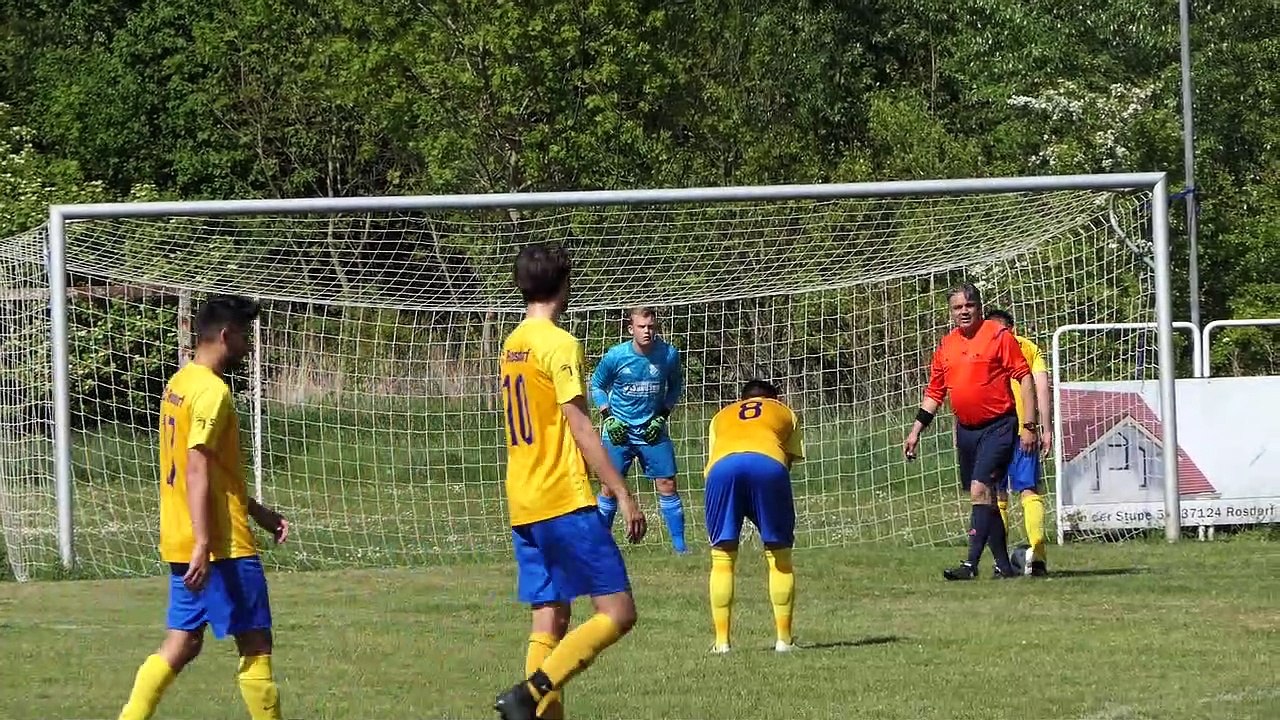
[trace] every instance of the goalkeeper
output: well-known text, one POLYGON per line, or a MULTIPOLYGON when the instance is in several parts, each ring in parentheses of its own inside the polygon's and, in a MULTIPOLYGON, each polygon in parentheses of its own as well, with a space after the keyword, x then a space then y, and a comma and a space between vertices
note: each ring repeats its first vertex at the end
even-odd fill
MULTIPOLYGON (((654 482, 659 498, 659 508, 675 551, 680 554, 687 553, 684 526, 684 509, 674 480, 677 470, 674 447, 667 431, 667 420, 683 390, 683 376, 677 349, 659 338, 656 311, 650 307, 637 307, 630 310, 628 322, 632 340, 618 344, 607 351, 594 371, 590 383, 591 398, 602 414, 602 442, 615 468, 625 477, 637 458, 645 475, 654 482)), ((618 508, 617 502, 608 489, 602 487, 597 508, 610 529, 618 508)))

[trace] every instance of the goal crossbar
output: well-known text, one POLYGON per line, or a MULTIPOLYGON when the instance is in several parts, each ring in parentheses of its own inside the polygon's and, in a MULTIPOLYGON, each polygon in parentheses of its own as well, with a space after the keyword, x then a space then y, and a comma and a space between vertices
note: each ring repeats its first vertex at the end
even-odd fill
POLYGON ((47 261, 52 354, 54 467, 59 555, 64 567, 74 566, 72 455, 66 229, 69 222, 101 218, 208 217, 265 214, 295 215, 366 212, 540 208, 554 206, 599 206, 826 200, 1070 191, 1149 191, 1155 298, 1160 402, 1164 412, 1162 451, 1166 539, 1175 542, 1181 533, 1178 489, 1174 346, 1167 176, 1163 172, 955 179, 829 184, 650 189, 636 190, 407 196, 107 203, 50 206, 47 261))

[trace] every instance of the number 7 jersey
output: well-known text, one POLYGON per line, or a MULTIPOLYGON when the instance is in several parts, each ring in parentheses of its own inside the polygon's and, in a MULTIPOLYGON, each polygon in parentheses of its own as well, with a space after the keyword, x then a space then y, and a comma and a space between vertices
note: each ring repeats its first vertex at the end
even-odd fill
POLYGON ((704 472, 708 472, 718 460, 735 453, 752 452, 768 456, 790 468, 792 461, 803 458, 802 434, 796 414, 785 404, 775 399, 758 397, 735 402, 720 410, 711 421, 708 440, 709 458, 704 472))
POLYGON ((209 368, 190 361, 172 376, 165 389, 160 408, 160 553, 164 562, 188 563, 195 545, 187 496, 187 451, 202 446, 210 452, 207 467, 209 487, 208 523, 211 560, 217 560, 257 555, 256 545, 248 523, 248 497, 241 454, 238 421, 230 389, 224 380, 209 368))
POLYGON ((584 358, 581 344, 569 333, 548 319, 525 319, 504 341, 500 362, 502 402, 507 454, 506 489, 511 525, 518 526, 545 520, 596 504, 583 458, 560 406, 586 394, 583 370, 584 358))

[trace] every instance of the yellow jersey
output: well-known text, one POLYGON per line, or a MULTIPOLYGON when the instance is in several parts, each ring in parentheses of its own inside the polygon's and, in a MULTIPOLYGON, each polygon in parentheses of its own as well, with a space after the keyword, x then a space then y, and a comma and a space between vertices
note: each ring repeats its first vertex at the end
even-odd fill
POLYGON ((255 556, 258 550, 248 523, 248 498, 240 447, 239 425, 230 388, 223 379, 209 368, 191 361, 171 377, 162 396, 160 418, 160 554, 165 562, 186 563, 191 560, 194 538, 187 496, 187 451, 202 446, 209 450, 208 469, 209 495, 208 519, 211 560, 255 556))
POLYGON ((500 363, 503 417, 507 447, 506 491, 512 527, 556 517, 596 503, 590 484, 584 459, 560 406, 586 394, 583 369, 584 356, 581 344, 569 333, 548 319, 525 319, 504 341, 500 363))
MULTIPOLYGON (((1015 338, 1028 365, 1033 376, 1037 373, 1047 373, 1047 368, 1042 351, 1036 343, 1029 339, 1015 334, 1015 338)), ((1017 414, 1020 426, 1028 421, 1022 399, 1020 383, 1015 380, 1011 384, 1017 414)))
POLYGON ((793 410, 780 401, 769 398, 753 398, 735 402, 720 410, 712 419, 709 430, 709 457, 704 473, 709 471, 717 461, 730 454, 742 452, 756 452, 778 460, 789 468, 794 460, 803 459, 803 441, 798 419, 793 410))

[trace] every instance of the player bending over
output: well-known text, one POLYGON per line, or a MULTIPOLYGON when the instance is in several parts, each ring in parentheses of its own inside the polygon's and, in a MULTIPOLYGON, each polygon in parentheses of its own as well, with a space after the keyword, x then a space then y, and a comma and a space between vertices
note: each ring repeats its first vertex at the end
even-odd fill
POLYGON ((778 399, 778 389, 766 382, 754 379, 743 386, 740 399, 715 414, 709 429, 709 459, 706 467, 705 518, 712 550, 709 592, 715 634, 714 653, 729 653, 735 565, 743 519, 749 519, 758 528, 769 569, 768 587, 776 625, 775 651, 784 652, 794 649, 792 630, 794 583, 791 549, 794 541, 795 514, 790 476, 791 463, 803 459, 801 432, 796 414, 778 399))
MULTIPOLYGON (((677 470, 674 446, 667 432, 667 420, 683 391, 683 376, 676 348, 657 337, 656 311, 649 307, 636 307, 629 312, 629 323, 632 340, 615 345, 603 357, 591 377, 591 396, 603 416, 602 433, 605 448, 615 468, 624 478, 637 458, 645 475, 654 482, 659 496, 659 508, 670 535, 673 549, 680 554, 687 553, 683 505, 674 481, 677 470)), ((608 487, 604 486, 598 499, 598 506, 607 526, 611 527, 618 506, 608 487)))
POLYGON ((615 494, 632 542, 639 542, 646 532, 645 517, 608 458, 588 414, 583 376, 583 349, 578 340, 555 324, 569 301, 571 261, 561 247, 537 245, 522 248, 515 261, 515 281, 527 304, 527 316, 504 341, 501 358, 501 384, 508 454, 506 489, 518 576, 518 599, 533 609, 525 669, 527 678, 497 697, 494 708, 506 720, 563 717, 562 687, 607 647, 618 641, 636 622, 636 610, 621 553, 606 525, 600 521, 588 476, 588 465, 615 494), (572 600, 586 594, 592 598, 596 614, 567 635, 572 600))
MULTIPOLYGON (((1019 444, 1015 444, 1007 482, 998 486, 997 501, 1003 523, 1008 526, 1009 492, 1019 492, 1028 542, 1031 547, 1031 558, 1025 569, 1026 575, 1047 576, 1047 562, 1044 524, 1045 510, 1042 488, 1041 456, 1052 447, 1052 436, 1049 427, 1051 400, 1048 373, 1041 349, 1031 340, 1015 333, 1014 335, 1031 370, 1036 400, 1036 413, 1033 417, 1023 405, 1021 392, 1016 382, 1012 383, 1016 408, 1020 426, 1035 425, 1039 431, 1040 452, 1025 453, 1019 444)), ((1014 319, 1008 311, 992 309, 986 312, 986 319, 996 321, 1014 333, 1014 319)))
POLYGON ((233 635, 240 658, 236 679, 252 720, 280 720, 282 716, 271 664, 272 620, 265 577, 248 521, 250 517, 279 543, 285 541, 290 526, 281 515, 260 505, 247 495, 239 439, 239 426, 231 392, 223 376, 240 363, 248 352, 247 330, 261 309, 254 301, 234 296, 218 296, 210 299, 195 316, 197 345, 193 359, 171 377, 163 393, 160 409, 160 555, 170 567, 167 633, 158 650, 142 664, 119 720, 143 720, 152 716, 165 690, 202 649, 205 625, 210 625, 216 638, 233 635))

